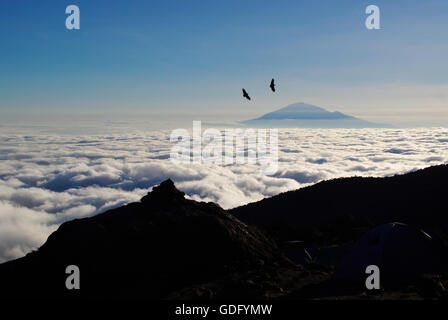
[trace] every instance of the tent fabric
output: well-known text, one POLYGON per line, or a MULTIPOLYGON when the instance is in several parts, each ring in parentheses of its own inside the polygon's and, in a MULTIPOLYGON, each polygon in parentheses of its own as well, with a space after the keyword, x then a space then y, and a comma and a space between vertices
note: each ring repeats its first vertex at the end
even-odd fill
POLYGON ((380 277, 381 281, 406 281, 424 274, 431 273, 436 273, 440 270, 441 264, 441 252, 437 242, 430 236, 421 230, 409 226, 404 224, 395 222, 382 225, 371 230, 365 234, 355 243, 347 256, 345 256, 336 272, 337 277, 344 278, 356 281, 365 281, 368 275, 365 272, 368 265, 377 265, 380 270, 380 277))

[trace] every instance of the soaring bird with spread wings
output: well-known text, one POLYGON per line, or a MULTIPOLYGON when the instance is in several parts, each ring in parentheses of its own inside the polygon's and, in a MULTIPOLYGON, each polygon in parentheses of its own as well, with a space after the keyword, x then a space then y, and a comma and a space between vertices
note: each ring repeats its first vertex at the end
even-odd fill
POLYGON ((273 80, 272 78, 270 85, 271 90, 274 92, 276 91, 275 88, 274 78, 273 80))
POLYGON ((250 96, 248 94, 244 88, 242 89, 243 93, 243 97, 249 100, 251 100, 250 96))

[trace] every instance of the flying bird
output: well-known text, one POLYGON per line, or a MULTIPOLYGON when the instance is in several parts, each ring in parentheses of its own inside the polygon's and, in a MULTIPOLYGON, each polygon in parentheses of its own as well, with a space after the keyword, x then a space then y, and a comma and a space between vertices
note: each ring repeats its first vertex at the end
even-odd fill
POLYGON ((243 97, 249 100, 251 100, 250 96, 248 94, 244 88, 242 89, 243 93, 243 97))
POLYGON ((272 79, 270 85, 271 90, 274 92, 275 92, 275 86, 274 79, 272 79))

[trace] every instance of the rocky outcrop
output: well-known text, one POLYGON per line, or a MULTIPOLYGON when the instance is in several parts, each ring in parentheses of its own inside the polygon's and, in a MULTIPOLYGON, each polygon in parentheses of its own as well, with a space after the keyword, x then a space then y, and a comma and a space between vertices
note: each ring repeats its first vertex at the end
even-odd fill
POLYGON ((214 203, 195 202, 184 198, 184 193, 176 189, 172 180, 166 180, 139 201, 89 218, 79 219, 64 223, 52 234, 41 248, 21 259, 9 262, 0 267, 1 294, 16 295, 35 295, 53 297, 116 297, 162 298, 184 288, 197 284, 220 280, 235 274, 243 274, 257 269, 290 264, 279 251, 276 243, 256 228, 247 226, 214 203), (65 288, 65 268, 69 265, 75 265, 80 268, 82 289, 69 291, 65 288))

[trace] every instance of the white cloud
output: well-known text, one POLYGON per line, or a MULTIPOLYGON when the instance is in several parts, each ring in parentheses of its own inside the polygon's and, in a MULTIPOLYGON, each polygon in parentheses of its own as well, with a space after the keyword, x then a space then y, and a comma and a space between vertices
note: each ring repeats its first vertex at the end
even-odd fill
POLYGON ((51 232, 62 222, 73 218, 89 216, 139 199, 153 186, 168 178, 173 179, 178 187, 191 199, 216 202, 226 209, 315 183, 322 180, 345 176, 385 176, 447 162, 448 130, 439 128, 428 129, 333 129, 329 130, 311 129, 284 129, 279 131, 279 170, 272 176, 261 176, 256 165, 233 165, 223 166, 174 164, 168 158, 172 146, 169 141, 170 131, 84 136, 45 134, 23 135, 7 133, 0 134, 0 261, 19 257, 42 244, 51 232))
POLYGON ((44 242, 50 233, 54 231, 57 227, 55 223, 56 217, 46 213, 22 207, 18 207, 8 202, 0 201, 0 262, 2 262, 22 256, 29 252, 30 250, 38 247, 44 242))

